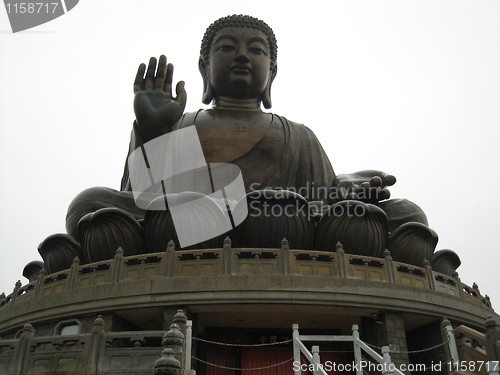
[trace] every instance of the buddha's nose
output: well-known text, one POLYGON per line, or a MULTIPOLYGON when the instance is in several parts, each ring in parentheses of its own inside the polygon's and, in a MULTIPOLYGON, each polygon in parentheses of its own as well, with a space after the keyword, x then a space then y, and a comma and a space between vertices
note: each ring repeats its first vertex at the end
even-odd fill
POLYGON ((235 61, 241 64, 250 62, 249 61, 249 60, 246 49, 240 49, 237 54, 235 58, 235 61))

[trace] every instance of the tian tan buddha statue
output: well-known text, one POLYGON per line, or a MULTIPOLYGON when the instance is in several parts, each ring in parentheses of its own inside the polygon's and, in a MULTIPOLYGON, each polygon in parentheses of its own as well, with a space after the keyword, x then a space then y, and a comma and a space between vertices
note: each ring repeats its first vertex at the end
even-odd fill
POLYGON ((213 107, 184 114, 187 95, 182 81, 175 86, 176 97, 172 95, 173 67, 164 56, 150 59, 148 66, 140 64, 134 84, 134 109, 136 117, 132 131, 129 151, 120 192, 106 188, 91 188, 78 195, 70 205, 67 216, 67 234, 56 234, 43 241, 39 248, 49 273, 68 268, 76 255, 83 264, 112 258, 120 246, 126 255, 164 251, 171 239, 179 249, 220 248, 226 236, 230 237, 233 247, 277 248, 285 237, 291 248, 335 251, 337 242, 341 242, 347 253, 383 258, 386 248, 395 260, 421 266, 425 259, 431 261, 435 270, 450 274, 461 264, 457 255, 449 250, 434 251, 438 237, 428 226, 426 216, 418 206, 405 199, 390 200, 387 188, 396 182, 395 177, 380 171, 368 170, 350 174, 336 175, 319 141, 311 130, 282 116, 261 110, 271 108, 271 88, 277 73, 277 41, 271 28, 261 20, 249 16, 235 15, 219 19, 208 27, 201 43, 199 69, 203 79, 202 102, 213 107))

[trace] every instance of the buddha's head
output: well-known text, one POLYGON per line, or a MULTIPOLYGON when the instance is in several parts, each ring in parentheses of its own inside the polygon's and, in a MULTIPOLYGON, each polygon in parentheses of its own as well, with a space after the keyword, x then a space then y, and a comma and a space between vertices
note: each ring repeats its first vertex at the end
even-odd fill
POLYGON ((264 22, 254 17, 243 15, 233 15, 218 19, 208 27, 203 38, 200 51, 199 68, 204 81, 203 103, 210 104, 214 98, 223 97, 242 99, 257 99, 262 102, 265 108, 271 108, 271 86, 277 71, 277 44, 275 36, 271 28, 264 22))

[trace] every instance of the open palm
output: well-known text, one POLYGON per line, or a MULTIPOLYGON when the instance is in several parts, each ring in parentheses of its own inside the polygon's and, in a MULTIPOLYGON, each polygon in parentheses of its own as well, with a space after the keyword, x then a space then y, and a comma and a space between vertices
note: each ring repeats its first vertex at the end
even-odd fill
POLYGON ((172 92, 173 65, 167 62, 166 56, 161 55, 157 65, 157 58, 151 57, 147 69, 145 64, 141 64, 138 69, 134 84, 134 109, 140 132, 144 142, 169 132, 177 121, 181 118, 186 104, 187 97, 183 81, 178 82, 176 86, 176 98, 173 97, 172 92))

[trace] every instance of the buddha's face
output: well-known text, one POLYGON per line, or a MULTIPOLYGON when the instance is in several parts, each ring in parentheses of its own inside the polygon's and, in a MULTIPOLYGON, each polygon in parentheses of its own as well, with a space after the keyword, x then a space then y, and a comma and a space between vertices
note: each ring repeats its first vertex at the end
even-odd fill
POLYGON ((222 29, 215 35, 210 49, 209 62, 207 67, 209 79, 214 97, 224 96, 238 98, 261 98, 266 87, 271 77, 271 65, 270 50, 266 34, 258 30, 250 28, 231 27, 222 29))

